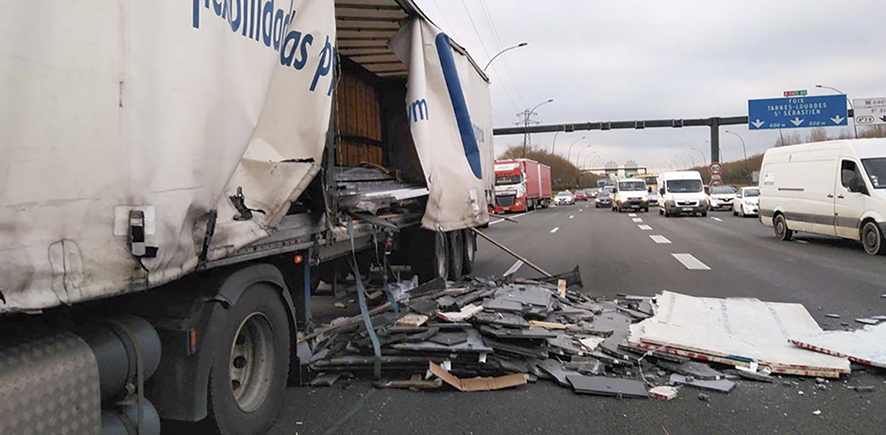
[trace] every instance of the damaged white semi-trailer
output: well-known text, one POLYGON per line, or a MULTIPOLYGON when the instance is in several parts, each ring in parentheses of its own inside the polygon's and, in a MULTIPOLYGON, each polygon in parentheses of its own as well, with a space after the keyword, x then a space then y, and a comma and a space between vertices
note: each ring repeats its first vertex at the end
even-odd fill
POLYGON ((160 420, 201 421, 223 433, 260 433, 269 428, 279 410, 287 380, 300 374, 293 343, 298 332, 311 328, 310 292, 320 281, 386 264, 409 264, 424 280, 443 275, 454 279, 470 271, 477 244, 470 228, 486 224, 493 177, 492 131, 488 80, 466 52, 424 16, 410 0, 241 0, 46 2, 12 0, 0 16, 0 244, 0 433, 38 432, 43 433, 160 433, 160 420))

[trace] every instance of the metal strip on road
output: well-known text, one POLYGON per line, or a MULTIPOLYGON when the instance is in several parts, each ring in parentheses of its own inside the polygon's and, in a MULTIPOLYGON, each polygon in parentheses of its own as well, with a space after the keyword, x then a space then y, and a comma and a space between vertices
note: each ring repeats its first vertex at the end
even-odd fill
POLYGON ((632 221, 636 223, 641 222, 643 222, 642 218, 633 218, 632 221))
POLYGON ((554 233, 558 231, 559 229, 559 227, 557 227, 553 228, 550 232, 550 233, 554 233))
POLYGON ((658 244, 671 244, 672 242, 668 239, 661 235, 650 235, 649 237, 658 244))
POLYGON ((518 270, 525 264, 522 260, 517 260, 503 275, 503 277, 506 277, 514 273, 518 270))
MULTIPOLYGON (((509 217, 509 219, 514 219, 527 215, 534 213, 539 210, 531 210, 533 211, 526 212, 509 217)), ((505 219, 500 219, 493 221, 489 222, 488 226, 494 225, 503 221, 505 221, 505 219)))
POLYGON ((711 270, 709 267, 695 257, 688 253, 672 253, 671 255, 676 259, 682 263, 687 269, 692 270, 711 270))
POLYGON ((648 231, 652 230, 652 227, 648 225, 638 225, 638 226, 641 230, 648 231))

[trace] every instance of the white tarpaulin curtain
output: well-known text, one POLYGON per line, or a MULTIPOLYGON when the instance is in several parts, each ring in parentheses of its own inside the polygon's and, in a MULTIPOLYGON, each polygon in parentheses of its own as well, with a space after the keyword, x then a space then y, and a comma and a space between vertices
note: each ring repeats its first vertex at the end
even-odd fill
POLYGON ((489 84, 465 55, 455 50, 446 34, 429 22, 415 17, 411 22, 404 25, 391 41, 391 47, 400 59, 408 65, 406 108, 411 131, 430 193, 422 224, 425 228, 447 231, 480 225, 489 221, 486 192, 492 179, 493 153, 489 84))
POLYGON ((319 169, 330 113, 335 33, 334 2, 321 0, 155 0, 36 1, 14 0, 5 3, 0 19, 0 87, 3 108, 0 129, 0 312, 39 309, 135 290, 168 282, 196 268, 209 210, 218 209, 218 221, 208 258, 217 258, 267 235, 319 169), (137 260, 130 254, 127 217, 131 208, 144 209, 147 245, 159 247, 156 257, 137 260), (252 220, 239 221, 229 199, 240 187, 247 207, 257 210, 252 220))

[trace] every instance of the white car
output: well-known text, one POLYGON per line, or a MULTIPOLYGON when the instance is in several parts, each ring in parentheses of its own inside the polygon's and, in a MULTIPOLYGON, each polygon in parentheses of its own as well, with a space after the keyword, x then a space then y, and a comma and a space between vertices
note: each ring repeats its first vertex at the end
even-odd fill
POLYGON ((757 187, 742 187, 736 195, 732 205, 733 209, 733 214, 738 216, 757 215, 759 212, 759 201, 760 189, 757 187))
POLYGON ((567 191, 562 191, 557 194, 555 198, 555 205, 574 205, 575 203, 574 195, 570 191, 566 190, 567 191))
POLYGON ((733 205, 736 195, 735 189, 731 186, 715 186, 711 188, 710 199, 710 210, 723 209, 729 210, 734 208, 733 205))

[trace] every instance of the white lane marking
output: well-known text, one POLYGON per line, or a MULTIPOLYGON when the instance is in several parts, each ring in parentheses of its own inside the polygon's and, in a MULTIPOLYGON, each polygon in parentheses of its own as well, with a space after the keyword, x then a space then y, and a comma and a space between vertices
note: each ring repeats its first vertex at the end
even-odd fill
POLYGON ((553 228, 550 232, 550 233, 554 233, 558 231, 559 229, 559 227, 557 227, 553 228))
POLYGON ((671 244, 672 242, 668 239, 665 237, 661 235, 650 235, 649 237, 658 244, 671 244))
POLYGON ((634 213, 629 213, 628 216, 631 217, 635 217, 638 216, 634 213))
POLYGON ((702 262, 690 254, 688 253, 672 253, 671 255, 676 259, 682 263, 687 269, 692 270, 710 270, 710 268, 702 262))
POLYGON ((579 212, 583 212, 584 209, 580 209, 579 212))
POLYGON ((574 217, 574 215, 570 215, 569 218, 569 219, 573 219, 574 217))
POLYGON ((642 218, 633 218, 632 221, 636 223, 641 222, 643 222, 642 218))
POLYGON ((505 220, 503 219, 500 219, 490 222, 489 223, 490 226, 494 225, 503 221, 505 220))
POLYGON ((810 242, 806 240, 795 239, 794 241, 798 243, 805 244, 810 244, 810 242))
MULTIPOLYGON (((514 219, 527 215, 531 214, 539 210, 535 210, 531 211, 522 213, 512 216, 509 217, 509 219, 514 219)), ((490 226, 501 222, 505 220, 506 219, 499 219, 488 223, 490 226)))
POLYGON ((648 225, 638 225, 638 227, 642 230, 647 231, 652 230, 652 227, 648 225))
POLYGON ((721 222, 722 222, 722 219, 721 219, 717 217, 712 217, 710 218, 716 221, 721 222))
POLYGON ((506 277, 514 273, 521 268, 524 263, 522 260, 517 260, 503 275, 503 277, 506 277))

